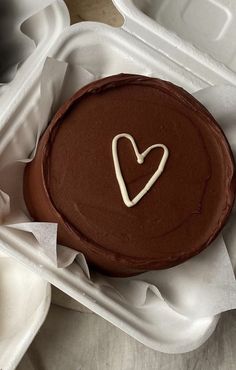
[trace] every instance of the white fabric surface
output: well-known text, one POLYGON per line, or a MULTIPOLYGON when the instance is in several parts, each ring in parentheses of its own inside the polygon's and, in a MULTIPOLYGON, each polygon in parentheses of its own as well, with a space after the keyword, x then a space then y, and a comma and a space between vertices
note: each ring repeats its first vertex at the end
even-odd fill
MULTIPOLYGON (((236 356, 235 348, 236 332, 236 310, 224 314, 213 336, 202 346, 198 350, 182 355, 170 355, 159 353, 144 346, 93 313, 74 311, 52 305, 47 319, 34 341, 16 370, 155 370, 235 370, 236 356)), ((70 300, 70 308, 73 301, 70 300)))

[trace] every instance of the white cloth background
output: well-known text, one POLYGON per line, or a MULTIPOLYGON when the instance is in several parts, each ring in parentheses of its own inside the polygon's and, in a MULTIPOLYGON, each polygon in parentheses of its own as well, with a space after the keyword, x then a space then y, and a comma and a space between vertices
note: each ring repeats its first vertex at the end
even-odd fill
MULTIPOLYGON (((212 337, 200 348, 187 354, 171 355, 161 353, 146 347, 95 314, 75 311, 52 305, 46 321, 16 370, 235 370, 236 356, 235 346, 236 336, 236 311, 226 312, 222 317, 212 337)), ((55 293, 60 296, 60 303, 82 310, 71 298, 64 298, 62 303, 62 293, 55 293)), ((55 302, 59 300, 54 298, 55 302)))

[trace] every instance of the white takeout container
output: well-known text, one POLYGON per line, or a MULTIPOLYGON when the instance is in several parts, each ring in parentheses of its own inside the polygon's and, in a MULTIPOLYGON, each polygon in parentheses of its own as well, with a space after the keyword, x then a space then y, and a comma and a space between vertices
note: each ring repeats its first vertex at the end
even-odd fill
MULTIPOLYGON (((6 254, 0 253, 0 369, 7 370, 15 369, 19 362, 31 343, 45 319, 51 302, 51 288, 49 283, 27 269, 6 254)), ((69 25, 69 15, 64 2, 60 1, 54 3, 26 20, 24 23, 24 32, 35 41, 36 47, 34 51, 18 69, 15 78, 10 83, 0 86, 0 135, 3 144, 6 132, 14 119, 14 114, 19 115, 18 108, 22 109, 30 99, 28 97, 30 93, 32 86, 36 81, 35 77, 37 68, 41 69, 47 51, 54 43, 64 28, 69 25)))
MULTIPOLYGON (((118 29, 99 23, 85 22, 67 28, 68 14, 61 0, 54 4, 58 28, 50 42, 45 41, 38 50, 37 59, 34 54, 25 62, 11 86, 2 96, 0 102, 5 102, 0 118, 0 164, 7 160, 28 157, 36 129, 34 114, 40 96, 39 81, 41 69, 47 55, 71 63, 76 63, 88 70, 98 78, 122 72, 137 73, 159 77, 181 86, 191 93, 202 88, 223 83, 232 83, 236 85, 236 68, 224 51, 224 42, 219 42, 215 48, 212 40, 206 41, 202 35, 195 30, 190 33, 191 24, 196 27, 195 16, 202 21, 201 32, 206 26, 206 12, 203 2, 209 6, 208 22, 212 19, 212 37, 222 38, 228 29, 222 22, 221 34, 215 16, 220 21, 225 13, 236 20, 236 10, 231 1, 215 1, 201 0, 199 5, 199 0, 180 0, 176 1, 158 0, 113 0, 125 19, 124 26, 118 29), (189 24, 184 20, 188 13, 189 24), (213 27, 218 27, 214 34, 213 27), (200 13, 203 5, 204 12, 200 13), (191 43, 197 44, 195 48, 191 43), (227 3, 230 7, 227 11, 227 3)), ((150 315, 149 306, 144 309, 131 306, 120 301, 110 293, 101 290, 77 272, 74 264, 64 269, 58 269, 48 258, 32 245, 32 240, 23 236, 18 231, 5 228, 0 231, 0 248, 67 294, 149 347, 165 352, 176 352, 176 342, 180 353, 182 347, 186 351, 195 349, 207 339, 215 329, 219 316, 195 320, 187 319, 170 309, 163 308, 161 302, 158 310, 150 315)), ((39 26, 49 28, 53 18, 47 16, 39 26)), ((31 24, 32 30, 36 31, 38 22, 31 24)), ((236 47, 231 36, 231 49, 236 47)))
POLYGON ((15 369, 36 334, 44 321, 48 311, 51 301, 51 288, 49 283, 27 269, 10 257, 0 252, 0 369, 7 370, 15 369))
POLYGON ((49 6, 32 16, 24 22, 24 32, 35 41, 36 47, 32 54, 27 59, 18 69, 15 78, 9 83, 1 86, 0 95, 0 104, 1 108, 0 113, 0 137, 2 137, 2 130, 7 130, 6 122, 12 122, 14 111, 20 106, 27 106, 30 100, 28 97, 30 94, 34 84, 37 82, 37 77, 39 74, 45 60, 46 55, 66 26, 67 27, 70 23, 69 14, 66 5, 62 0, 59 0, 54 2, 49 6))
POLYGON ((236 2, 232 0, 120 0, 113 0, 118 10, 123 14, 125 21, 123 28, 154 48, 159 50, 171 60, 183 66, 183 68, 191 71, 200 79, 208 84, 220 84, 226 81, 236 84, 236 44, 235 40, 236 18, 236 2))

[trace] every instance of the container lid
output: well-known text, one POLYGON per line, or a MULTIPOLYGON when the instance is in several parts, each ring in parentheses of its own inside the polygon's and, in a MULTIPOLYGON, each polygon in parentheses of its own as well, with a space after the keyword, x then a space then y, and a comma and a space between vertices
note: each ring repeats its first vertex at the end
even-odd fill
POLYGON ((113 0, 114 4, 124 17, 125 21, 123 27, 128 32, 133 34, 155 49, 159 50, 170 59, 183 66, 185 69, 190 70, 203 80, 212 85, 224 83, 236 84, 236 42, 234 29, 236 29, 236 2, 225 0, 180 0, 176 1, 164 0, 151 1, 145 0, 113 0))
POLYGON ((63 0, 58 0, 26 20, 22 26, 25 33, 35 41, 36 47, 34 51, 19 67, 15 77, 11 82, 5 85, 1 86, 0 100, 0 104, 2 108, 0 112, 0 132, 4 127, 4 122, 6 122, 20 102, 25 96, 25 91, 31 91, 30 90, 35 82, 36 78, 40 73, 44 61, 50 49, 66 27, 70 26, 70 19, 68 10, 63 0))

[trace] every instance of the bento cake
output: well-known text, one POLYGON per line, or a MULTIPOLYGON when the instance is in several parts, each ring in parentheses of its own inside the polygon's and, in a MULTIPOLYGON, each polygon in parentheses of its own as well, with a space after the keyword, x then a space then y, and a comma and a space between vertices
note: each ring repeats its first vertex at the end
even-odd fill
POLYGON ((91 266, 107 274, 117 276, 128 276, 151 270, 167 268, 183 262, 206 248, 217 236, 227 220, 233 205, 235 190, 235 173, 232 153, 224 134, 210 113, 189 93, 169 82, 138 75, 120 74, 96 81, 82 88, 63 105, 56 114, 41 137, 34 160, 26 166, 24 181, 24 193, 26 204, 30 213, 36 221, 58 222, 58 239, 59 243, 83 252, 91 266))

